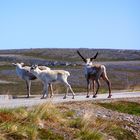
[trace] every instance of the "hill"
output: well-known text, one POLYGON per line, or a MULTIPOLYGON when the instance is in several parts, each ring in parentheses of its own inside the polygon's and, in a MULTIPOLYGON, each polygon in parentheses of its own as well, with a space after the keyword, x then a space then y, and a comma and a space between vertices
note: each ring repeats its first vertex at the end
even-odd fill
MULTIPOLYGON (((49 66, 53 69, 62 69, 70 71, 71 75, 68 80, 69 80, 75 92, 79 92, 87 90, 86 89, 86 83, 85 78, 83 72, 82 60, 79 57, 76 52, 77 49, 19 49, 20 50, 17 49, 13 50, 0 50, 0 85, 1 89, 0 94, 25 94, 26 90, 23 81, 19 79, 16 75, 14 65, 13 67, 11 63, 16 62, 23 62, 28 65, 34 64, 45 65, 49 66)), ((93 57, 98 50, 99 54, 97 58, 96 63, 101 63, 105 65, 107 69, 108 76, 112 83, 112 89, 115 90, 139 90, 140 88, 140 51, 138 50, 123 50, 103 49, 78 49, 85 57, 93 57)), ((32 93, 35 94, 41 94, 42 88, 42 84, 38 81, 34 81, 32 87, 32 93)), ((54 85, 54 89, 55 93, 60 93, 65 91, 64 87, 61 85, 54 85)), ((105 84, 101 81, 103 85, 101 89, 100 88, 100 93, 108 92, 105 84)))
MULTIPOLYGON (((81 60, 77 54, 76 51, 77 49, 18 49, 20 50, 17 49, 13 50, 0 50, 0 60, 3 60, 3 56, 1 55, 5 54, 9 55, 8 59, 6 60, 16 60, 20 59, 19 56, 22 56, 22 60, 25 56, 29 59, 29 57, 33 58, 49 60, 52 61, 52 60, 57 61, 63 61, 74 62, 81 61, 81 60), (13 56, 14 54, 15 56, 15 57, 13 56)), ((140 50, 122 50, 104 49, 78 49, 85 57, 91 57, 97 52, 99 52, 98 61, 125 61, 136 60, 140 60, 140 50)))

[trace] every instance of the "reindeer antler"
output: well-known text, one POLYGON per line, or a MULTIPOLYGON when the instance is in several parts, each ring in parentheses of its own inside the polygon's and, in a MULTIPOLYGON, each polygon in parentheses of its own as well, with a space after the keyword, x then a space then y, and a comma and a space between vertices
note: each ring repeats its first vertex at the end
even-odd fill
POLYGON ((86 59, 82 56, 78 50, 77 51, 78 55, 82 58, 85 63, 86 63, 86 59))
POLYGON ((89 59, 92 61, 93 59, 97 59, 95 58, 97 57, 99 53, 97 52, 95 56, 89 59))

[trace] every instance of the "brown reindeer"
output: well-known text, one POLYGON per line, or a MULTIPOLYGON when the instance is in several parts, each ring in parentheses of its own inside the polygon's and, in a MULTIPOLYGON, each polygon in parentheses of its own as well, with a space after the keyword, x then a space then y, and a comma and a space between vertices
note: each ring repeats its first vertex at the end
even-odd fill
POLYGON ((88 58, 85 59, 78 50, 77 52, 78 54, 82 59, 85 63, 85 67, 84 70, 86 71, 84 71, 87 83, 87 96, 85 97, 89 98, 90 80, 91 82, 92 80, 93 94, 93 98, 96 98, 100 87, 101 86, 100 81, 99 79, 101 78, 106 82, 108 86, 109 94, 108 98, 111 98, 112 94, 111 96, 111 84, 107 76, 106 69, 107 68, 103 65, 99 64, 93 64, 92 60, 93 62, 94 58, 95 60, 98 54, 98 51, 94 57, 88 58), (97 85, 97 88, 95 93, 94 91, 95 81, 97 85))

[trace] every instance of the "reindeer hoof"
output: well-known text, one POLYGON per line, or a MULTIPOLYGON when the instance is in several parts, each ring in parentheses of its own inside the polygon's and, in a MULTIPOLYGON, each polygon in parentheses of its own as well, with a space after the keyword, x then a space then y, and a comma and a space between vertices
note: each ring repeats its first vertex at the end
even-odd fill
POLYGON ((63 99, 66 99, 66 96, 64 96, 63 99))
POLYGON ((98 96, 94 95, 93 94, 93 98, 96 98, 98 96))
POLYGON ((74 96, 71 98, 74 99, 74 96))
POLYGON ((45 99, 45 97, 41 97, 40 99, 45 99))
POLYGON ((91 96, 87 95, 86 98, 89 98, 91 96))
POLYGON ((110 95, 106 98, 111 98, 112 95, 110 95))

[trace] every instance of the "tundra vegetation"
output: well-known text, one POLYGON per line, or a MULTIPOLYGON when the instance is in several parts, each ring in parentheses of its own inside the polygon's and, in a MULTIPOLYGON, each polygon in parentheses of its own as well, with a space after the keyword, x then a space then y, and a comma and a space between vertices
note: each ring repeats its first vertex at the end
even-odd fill
MULTIPOLYGON (((140 136, 139 133, 139 127, 136 123, 138 122, 129 122, 129 120, 125 121, 121 119, 108 118, 104 117, 104 113, 98 115, 99 112, 103 105, 99 103, 95 103, 91 102, 78 102, 76 103, 72 102, 60 104, 55 105, 51 103, 44 104, 30 108, 26 108, 6 109, 0 109, 0 140, 16 140, 18 139, 23 140, 27 139, 32 140, 37 140, 35 139, 41 140, 45 139, 52 140, 79 140, 106 140, 110 139, 115 140, 139 140, 140 136), (137 129, 138 131, 133 131, 137 129)), ((131 106, 131 102, 125 101, 125 105, 122 101, 118 103, 127 107, 127 105, 131 106)), ((116 112, 115 116, 118 116, 123 113, 116 112)), ((129 110, 128 112, 125 112, 124 116, 128 117, 129 110)), ((112 102, 112 106, 115 106, 117 102, 112 102)), ((140 104, 136 104, 137 108, 140 104)), ((140 111, 140 109, 136 111, 138 112, 140 111)), ((139 116, 140 114, 136 114, 139 116)))
MULTIPOLYGON (((102 102, 72 102, 54 105, 50 103, 28 108, 4 109, 0 109, 0 139, 3 140, 37 140, 35 139, 42 140, 46 139, 51 140, 110 140, 140 140, 140 110, 139 105, 140 99, 137 98, 137 103, 133 103, 136 99, 132 99, 131 101, 118 101, 114 102, 112 99, 110 103, 102 102)), ((83 72, 83 64, 77 54, 75 49, 30 49, 28 50, 0 50, 0 94, 8 94, 16 96, 19 95, 25 95, 26 91, 24 81, 18 78, 16 74, 15 69, 12 65, 12 63, 23 62, 27 65, 37 64, 49 66, 53 69, 60 69, 69 71, 71 75, 68 79, 75 93, 76 92, 86 92, 86 81, 83 72)), ((124 90, 131 91, 140 90, 140 51, 136 50, 110 50, 80 49, 80 53, 85 54, 86 58, 93 55, 98 51, 99 55, 96 61, 106 66, 108 76, 112 84, 112 90, 124 90)), ((42 84, 37 80, 32 82, 31 94, 39 94, 42 90, 42 84)), ((61 93, 66 93, 64 86, 60 84, 61 85, 53 85, 54 94, 61 93)), ((102 86, 98 93, 107 93, 106 85, 101 81, 102 86)))
MULTIPOLYGON (((9 81, 6 83, 0 82, 1 89, 0 94, 24 95, 25 95, 26 91, 24 81, 18 78, 14 69, 16 69, 12 65, 12 63, 23 62, 27 65, 37 64, 41 65, 45 65, 51 67, 51 69, 60 69, 64 70, 69 71, 71 75, 68 80, 74 91, 75 92, 86 92, 86 80, 83 73, 83 63, 80 58, 76 52, 76 49, 27 49, 23 50, 1 50, 0 53, 0 81, 9 81)), ((99 54, 95 62, 95 63, 99 63, 105 65, 107 72, 108 78, 110 79, 112 86, 112 91, 117 90, 121 90, 134 91, 140 89, 140 50, 114 50, 92 49, 79 49, 80 51, 86 58, 92 56, 97 52, 99 52, 99 54)), ((37 80, 32 82, 31 94, 39 94, 42 89, 42 83, 37 80)), ((60 93, 65 93, 66 91, 63 85, 59 84, 53 86, 54 92, 55 94, 60 93)), ((106 84, 101 79, 101 88, 99 89, 99 93, 107 93, 107 89, 106 84)))

